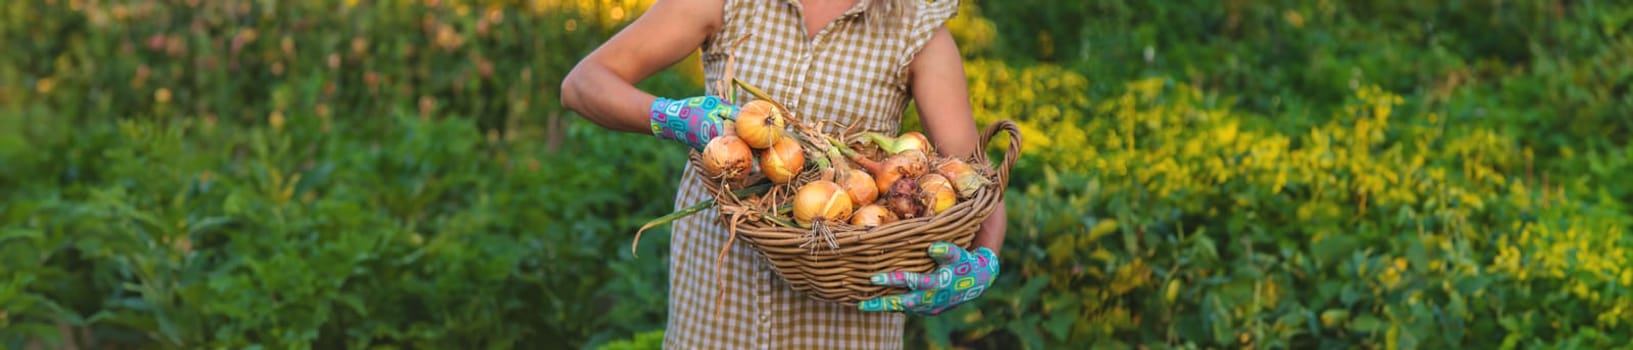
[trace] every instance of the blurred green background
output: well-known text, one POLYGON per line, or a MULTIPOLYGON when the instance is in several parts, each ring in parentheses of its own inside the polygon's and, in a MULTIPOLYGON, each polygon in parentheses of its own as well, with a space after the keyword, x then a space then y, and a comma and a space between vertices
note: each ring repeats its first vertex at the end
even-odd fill
MULTIPOLYGON (((910 319, 908 348, 1608 348, 1633 344, 1633 182, 1618 179, 1633 168, 1633 6, 1614 1, 1210 0, 996 1, 966 1, 951 27, 961 44, 980 126, 1008 118, 1023 124, 1026 146, 1010 187, 1004 275, 983 299, 945 315, 910 319)), ((0 348, 656 348, 665 312, 667 227, 646 236, 639 259, 626 249, 641 222, 668 213, 686 153, 675 144, 600 129, 560 107, 556 89, 570 66, 649 5, 650 0, 484 1, 12 0, 0 8, 0 348)), ((640 85, 661 96, 700 94, 699 66, 690 59, 640 85)))

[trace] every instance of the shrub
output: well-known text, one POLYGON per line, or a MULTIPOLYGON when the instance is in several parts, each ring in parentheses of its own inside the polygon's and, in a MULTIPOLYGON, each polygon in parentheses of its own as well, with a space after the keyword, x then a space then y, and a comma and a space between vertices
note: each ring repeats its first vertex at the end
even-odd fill
MULTIPOLYGON (((1547 183, 1523 171, 1536 160, 1517 137, 1433 115, 1402 119, 1395 109, 1404 99, 1377 88, 1360 88, 1341 113, 1320 126, 1297 134, 1282 134, 1190 86, 1161 79, 1132 82, 1121 96, 1097 103, 1081 128, 1093 137, 1080 144, 1085 163, 1047 162, 1041 179, 1011 191, 1010 232, 1002 258, 1009 273, 978 307, 960 309, 945 317, 922 320, 926 338, 937 343, 986 347, 1017 342, 1035 348, 1094 343, 1099 346, 1416 347, 1608 346, 1627 342, 1633 312, 1633 271, 1622 267, 1633 255, 1626 210, 1571 195, 1560 183, 1547 183)), ((1026 79, 1010 82, 1049 93, 1051 88, 1026 79)), ((1003 111, 1035 105, 1023 103, 998 107, 1003 111)))
MULTIPOLYGON (((1618 178, 1633 166, 1626 65, 1628 9, 1591 1, 1520 4, 1388 1, 1225 3, 1175 1, 1062 4, 968 1, 950 29, 961 41, 978 124, 1017 119, 1027 139, 1013 174, 1003 277, 982 301, 941 317, 912 317, 908 346, 1007 348, 1255 347, 1602 348, 1631 341, 1633 271, 1628 270, 1633 187, 1618 178)), ((624 254, 634 227, 669 210, 684 155, 678 147, 648 137, 608 133, 557 107, 555 89, 569 67, 650 1, 504 2, 434 1, 357 2, 7 1, 0 10, 0 147, 0 347, 188 348, 487 347, 650 348, 662 341, 667 235, 651 234, 639 259, 624 254)), ((641 85, 661 95, 697 94, 700 67, 691 60, 641 85)))

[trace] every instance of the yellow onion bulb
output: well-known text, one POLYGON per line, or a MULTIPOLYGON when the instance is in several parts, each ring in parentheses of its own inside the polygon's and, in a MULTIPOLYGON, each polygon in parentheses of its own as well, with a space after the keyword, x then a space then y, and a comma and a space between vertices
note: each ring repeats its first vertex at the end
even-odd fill
POLYGON ((935 173, 939 174, 951 181, 954 188, 958 193, 959 198, 966 199, 973 196, 983 187, 991 183, 991 180, 979 174, 968 163, 956 158, 949 158, 938 165, 935 173))
POLYGON ((832 181, 817 180, 800 187, 793 199, 793 213, 797 223, 808 228, 815 222, 829 220, 840 222, 846 222, 852 213, 852 204, 849 198, 840 185, 832 181))
POLYGON ((910 150, 916 150, 928 154, 933 154, 933 148, 926 136, 921 133, 914 131, 910 131, 895 137, 891 137, 877 133, 867 133, 863 135, 865 137, 887 154, 893 155, 910 150))
POLYGON ((789 137, 781 137, 768 148, 761 151, 760 158, 761 171, 770 180, 778 184, 785 184, 789 182, 799 174, 805 163, 804 151, 798 142, 789 137))
POLYGON ((741 108, 736 116, 735 129, 737 135, 742 138, 747 145, 754 149, 765 149, 770 147, 784 136, 786 121, 783 113, 773 103, 763 100, 755 100, 747 103, 741 108))
POLYGON ((748 145, 743 142, 741 138, 731 135, 723 135, 714 138, 705 146, 700 158, 704 172, 711 177, 729 181, 734 181, 746 178, 752 172, 754 160, 753 154, 748 145))
POLYGON ((916 150, 907 150, 889 157, 881 164, 879 173, 873 174, 880 192, 888 192, 893 184, 903 178, 916 178, 929 172, 929 159, 924 152, 916 150))
POLYGON ((929 174, 923 176, 918 179, 918 183, 920 187, 920 194, 927 211, 927 215, 932 215, 943 212, 956 204, 956 192, 953 187, 951 182, 943 176, 938 174, 929 174))
POLYGON ((926 136, 919 132, 915 131, 911 131, 899 135, 896 139, 898 150, 916 149, 927 154, 933 153, 933 148, 926 136))
POLYGON ((879 195, 876 183, 872 176, 865 172, 858 169, 849 169, 845 178, 840 182, 850 197, 853 203, 864 204, 875 202, 879 195))
POLYGON ((868 204, 856 210, 852 217, 850 222, 852 225, 870 228, 890 223, 898 220, 895 214, 883 206, 876 204, 868 204))

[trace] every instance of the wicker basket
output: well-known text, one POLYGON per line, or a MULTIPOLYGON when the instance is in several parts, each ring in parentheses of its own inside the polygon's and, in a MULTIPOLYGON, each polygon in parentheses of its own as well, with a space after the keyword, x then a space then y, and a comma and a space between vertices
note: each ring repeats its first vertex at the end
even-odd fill
MULTIPOLYGON (((906 289, 872 285, 869 280, 873 274, 895 271, 931 272, 937 266, 927 254, 929 244, 939 241, 952 242, 967 249, 972 249, 974 235, 989 216, 1001 203, 1009 178, 1009 172, 1020 152, 1021 138, 1018 127, 1012 121, 1002 120, 989 126, 980 138, 982 149, 1001 131, 1009 132, 1009 144, 1001 167, 994 167, 983 151, 978 151, 973 159, 964 159, 980 173, 994 181, 974 195, 937 214, 898 221, 871 228, 865 228, 842 223, 828 225, 831 237, 817 237, 812 229, 789 227, 762 220, 743 220, 737 215, 733 231, 768 261, 792 288, 818 300, 847 305, 881 296, 907 292, 906 289)), ((705 184, 721 206, 719 221, 730 224, 737 211, 723 209, 739 205, 740 200, 730 193, 728 187, 705 179, 705 184)), ((811 180, 812 176, 805 176, 785 186, 791 189, 811 180)), ((699 161, 697 152, 693 152, 692 160, 696 166, 699 161)))

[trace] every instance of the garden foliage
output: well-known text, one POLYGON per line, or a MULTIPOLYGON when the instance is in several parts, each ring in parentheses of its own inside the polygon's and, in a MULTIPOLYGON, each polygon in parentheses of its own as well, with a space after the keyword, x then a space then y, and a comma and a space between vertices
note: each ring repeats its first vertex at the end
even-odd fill
MULTIPOLYGON (((950 28, 961 44, 978 124, 1016 119, 1027 138, 1009 192, 1003 275, 986 297, 944 316, 911 318, 907 343, 912 348, 1236 348, 1608 348, 1633 343, 1633 186, 1618 176, 1633 169, 1633 65, 1633 8, 1602 1, 1111 1, 966 1, 950 28)), ((0 8, 0 222, 0 347, 218 348, 653 348, 661 338, 665 311, 668 234, 647 234, 638 259, 627 252, 637 226, 670 210, 685 153, 677 144, 599 129, 559 107, 559 79, 581 57, 641 12, 651 1, 372 1, 18 0, 0 8)), ((697 62, 689 59, 641 84, 659 96, 699 94, 697 62)))

